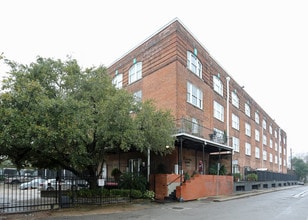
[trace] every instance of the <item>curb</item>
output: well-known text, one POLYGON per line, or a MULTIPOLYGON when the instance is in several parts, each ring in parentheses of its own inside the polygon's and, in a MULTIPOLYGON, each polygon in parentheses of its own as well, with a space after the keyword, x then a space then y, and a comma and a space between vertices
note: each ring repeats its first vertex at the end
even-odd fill
POLYGON ((286 190, 292 188, 299 187, 299 185, 294 186, 284 187, 279 188, 263 190, 257 190, 252 192, 250 191, 246 193, 236 194, 235 194, 228 196, 217 198, 213 199, 214 202, 222 202, 232 200, 244 198, 258 195, 268 193, 277 191, 286 190))

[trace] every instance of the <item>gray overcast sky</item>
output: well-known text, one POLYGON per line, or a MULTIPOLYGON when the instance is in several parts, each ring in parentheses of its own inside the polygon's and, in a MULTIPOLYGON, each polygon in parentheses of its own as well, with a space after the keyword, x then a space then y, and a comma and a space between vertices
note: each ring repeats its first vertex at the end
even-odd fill
MULTIPOLYGON (((293 154, 304 153, 308 152, 306 137, 308 121, 307 117, 308 109, 306 94, 308 94, 307 77, 308 69, 307 62, 308 40, 308 1, 302 0, 207 0, 191 0, 187 1, 177 0, 157 0, 153 1, 139 0, 114 0, 110 1, 94 0, 0 0, 0 51, 9 59, 25 64, 35 61, 36 56, 50 57, 64 59, 69 55, 76 59, 84 67, 103 65, 107 66, 164 26, 176 17, 186 26, 216 60, 252 97, 287 133, 288 148, 292 148, 293 154)), ((0 63, 0 72, 3 76, 5 70, 4 65, 0 63)))

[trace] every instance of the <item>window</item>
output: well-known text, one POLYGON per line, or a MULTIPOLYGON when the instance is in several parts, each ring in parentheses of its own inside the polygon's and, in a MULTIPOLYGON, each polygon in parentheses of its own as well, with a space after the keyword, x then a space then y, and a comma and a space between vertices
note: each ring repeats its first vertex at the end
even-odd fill
POLYGON ((255 129, 255 139, 256 141, 260 141, 260 134, 259 130, 255 129))
POLYGON ((235 137, 232 137, 232 145, 233 149, 235 152, 239 152, 240 148, 239 139, 235 137))
POLYGON ((192 134, 198 134, 199 132, 199 127, 197 119, 193 118, 192 119, 192 134))
POLYGON ((278 158, 276 154, 275 156, 275 164, 279 163, 278 162, 278 158))
POLYGON ((200 78, 202 78, 202 65, 201 63, 195 55, 189 51, 187 51, 187 66, 189 70, 190 70, 200 78))
POLYGON ((263 151, 263 160, 266 161, 267 159, 267 153, 264 149, 263 151))
POLYGON ((194 85, 189 82, 187 82, 187 102, 188 102, 197 107, 201 109, 203 108, 203 94, 201 90, 194 85))
POLYGON ((265 135, 263 135, 263 145, 267 145, 267 136, 265 135))
POLYGON ((277 131, 275 129, 274 134, 275 138, 277 138, 277 131))
POLYGON ((224 139, 224 133, 223 131, 216 128, 212 129, 214 130, 214 134, 215 134, 213 138, 213 142, 214 140, 215 142, 223 144, 225 142, 224 139))
POLYGON ((113 78, 112 82, 115 87, 119 89, 123 88, 122 87, 123 74, 118 74, 113 78))
POLYGON ((232 103, 235 107, 239 108, 239 98, 236 93, 236 92, 233 91, 231 95, 232 97, 232 103))
POLYGON ((259 147, 255 147, 255 158, 258 158, 259 160, 260 156, 260 151, 259 147))
POLYGON ((223 85, 219 77, 215 75, 213 77, 213 87, 214 91, 216 91, 219 95, 223 96, 223 85))
POLYGON ((130 84, 142 78, 142 62, 137 62, 139 63, 135 63, 129 70, 129 84, 130 84))
POLYGON ((224 120, 224 107, 215 101, 214 102, 214 117, 219 120, 223 122, 224 120))
POLYGON ((137 102, 141 102, 142 100, 142 91, 140 90, 138 91, 133 94, 134 96, 135 101, 137 102))
POLYGON ((245 154, 250 156, 251 154, 251 145, 250 144, 246 142, 245 145, 245 154))
POLYGON ((259 123, 259 115, 256 111, 255 113, 255 121, 258 125, 259 123))
POLYGON ((275 151, 279 150, 278 149, 278 145, 276 141, 275 143, 275 151))
POLYGON ((245 134, 250 137, 251 135, 251 128, 250 124, 246 123, 245 124, 245 134))
POLYGON ((269 155, 269 160, 272 164, 273 160, 273 156, 271 152, 269 155))
POLYGON ((263 120, 262 125, 263 129, 267 130, 266 129, 267 125, 266 120, 263 120))
POLYGON ((236 129, 237 130, 239 130, 239 117, 232 113, 232 127, 236 129))
POLYGON ((251 115, 250 110, 250 106, 246 103, 245 104, 245 113, 249 118, 251 115))
POLYGON ((271 138, 270 141, 270 148, 273 148, 273 142, 271 138))
POLYGON ((270 124, 269 129, 270 134, 272 134, 272 126, 270 124))

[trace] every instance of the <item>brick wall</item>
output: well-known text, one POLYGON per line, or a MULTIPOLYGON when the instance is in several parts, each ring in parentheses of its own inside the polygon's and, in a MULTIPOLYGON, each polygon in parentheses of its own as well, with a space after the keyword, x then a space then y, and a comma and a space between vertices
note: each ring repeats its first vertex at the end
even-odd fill
POLYGON ((231 176, 227 176, 205 175, 201 175, 197 174, 192 178, 176 188, 176 198, 180 198, 184 201, 194 200, 200 198, 211 196, 222 195, 229 195, 233 193, 233 177, 231 176))
POLYGON ((274 131, 279 129, 279 126, 254 100, 218 63, 206 50, 184 27, 178 20, 167 26, 114 63, 108 68, 108 72, 113 78, 116 71, 123 74, 123 87, 132 93, 141 90, 143 100, 150 99, 154 99, 157 107, 171 110, 176 120, 185 117, 195 117, 199 122, 199 124, 207 128, 203 137, 208 139, 208 134, 212 133, 213 127, 225 132, 227 117, 226 109, 227 101, 227 85, 226 76, 231 77, 230 84, 230 110, 229 114, 230 124, 230 132, 229 137, 236 137, 240 139, 240 148, 239 152, 235 152, 232 159, 237 161, 242 173, 245 167, 249 167, 253 169, 265 167, 274 172, 280 171, 286 173, 288 168, 283 164, 287 159, 287 143, 281 141, 287 137, 285 131, 281 130, 281 137, 274 137, 274 131), (203 109, 201 110, 186 102, 187 85, 187 81, 191 82, 202 90, 203 94, 203 109), (197 57, 202 64, 202 80, 187 69, 187 50, 192 52, 197 50, 197 57), (133 64, 133 60, 142 62, 142 79, 128 85, 128 70, 133 64), (214 100, 224 107, 225 111, 223 123, 213 117, 213 102, 214 100), (213 75, 219 75, 224 88, 223 97, 213 91, 213 75), (232 113, 236 115, 240 118, 240 130, 233 129, 231 124, 232 113), (235 91, 238 96, 241 104, 239 108, 234 107, 231 102, 231 92, 235 91), (249 103, 251 110, 251 117, 245 116, 245 103, 249 103), (245 123, 251 124, 251 136, 245 135, 245 123), (246 142, 251 144, 251 155, 245 155, 245 144, 246 142), (255 141, 255 132, 256 128, 260 133, 260 141, 255 141), (260 149, 260 158, 256 158, 255 153, 256 146, 260 149), (280 168, 275 161, 275 155, 281 160, 282 165, 280 168), (262 145, 262 132, 267 138, 267 144, 262 145), (259 124, 255 122, 255 112, 258 112, 260 119, 259 124), (262 122, 265 119, 267 123, 267 128, 262 131, 262 122), (263 150, 267 151, 267 156, 266 161, 262 159, 263 150), (276 142, 281 148, 282 152, 278 152, 274 146, 276 142), (273 162, 269 161, 269 154, 273 154, 273 162), (269 126, 272 126, 272 135, 269 131, 269 126), (273 146, 268 145, 271 139, 273 142, 273 146))
POLYGON ((187 201, 210 196, 221 195, 229 195, 233 193, 233 177, 231 176, 202 175, 196 174, 193 178, 183 183, 180 187, 180 175, 172 174, 158 174, 154 175, 151 175, 150 179, 152 184, 151 190, 155 191, 155 199, 162 200, 172 192, 168 192, 168 186, 172 183, 178 183, 179 186, 176 187, 176 197, 179 199, 183 199, 183 201, 187 201))

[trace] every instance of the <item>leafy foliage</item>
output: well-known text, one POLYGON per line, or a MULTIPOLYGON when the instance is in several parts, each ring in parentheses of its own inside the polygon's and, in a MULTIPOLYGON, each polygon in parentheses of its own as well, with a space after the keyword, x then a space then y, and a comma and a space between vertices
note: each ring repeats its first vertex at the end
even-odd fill
MULTIPOLYGON (((218 174, 217 172, 218 168, 218 164, 216 164, 218 163, 214 164, 211 166, 210 166, 209 170, 209 174, 213 175, 217 175, 218 174)), ((219 171, 219 175, 225 175, 227 172, 226 167, 223 165, 221 165, 219 171)))
POLYGON ((251 173, 246 176, 247 181, 257 181, 258 179, 258 175, 255 173, 251 173))
POLYGON ((140 192, 145 192, 147 187, 147 181, 146 177, 145 177, 141 175, 135 174, 128 172, 127 173, 123 173, 120 178, 119 185, 120 188, 125 189, 134 189, 142 191, 140 192))
POLYGON ((0 139, 1 155, 5 155, 19 167, 29 164, 41 168, 61 168, 69 170, 78 176, 86 174, 89 176, 88 180, 92 188, 97 186, 97 180, 101 173, 106 152, 119 150, 126 151, 134 149, 144 153, 149 147, 154 153, 164 154, 170 152, 165 148, 166 144, 173 147, 174 139, 172 135, 174 125, 172 116, 169 111, 156 109, 153 102, 149 101, 143 103, 135 101, 134 97, 125 90, 115 88, 112 84, 111 79, 107 74, 105 66, 94 67, 83 70, 73 58, 63 61, 38 57, 36 61, 28 66, 5 60, 11 68, 9 76, 3 83, 2 92, 0 96, 0 139))
POLYGON ((294 170, 294 171, 298 177, 300 181, 305 181, 306 183, 308 172, 308 163, 304 162, 305 161, 299 158, 294 157, 293 159, 292 157, 292 166, 294 170))

